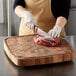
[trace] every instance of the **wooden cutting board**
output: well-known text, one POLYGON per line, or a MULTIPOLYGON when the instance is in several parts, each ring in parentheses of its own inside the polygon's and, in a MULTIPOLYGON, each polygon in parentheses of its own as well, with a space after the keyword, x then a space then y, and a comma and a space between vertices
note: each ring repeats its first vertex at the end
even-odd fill
POLYGON ((5 52, 9 58, 15 65, 20 66, 28 66, 37 65, 48 64, 61 62, 70 61, 73 59, 73 50, 72 48, 65 39, 61 38, 61 42, 58 46, 54 47, 49 47, 36 44, 33 39, 35 37, 33 36, 18 36, 14 37, 9 37, 4 39, 4 46, 5 52))

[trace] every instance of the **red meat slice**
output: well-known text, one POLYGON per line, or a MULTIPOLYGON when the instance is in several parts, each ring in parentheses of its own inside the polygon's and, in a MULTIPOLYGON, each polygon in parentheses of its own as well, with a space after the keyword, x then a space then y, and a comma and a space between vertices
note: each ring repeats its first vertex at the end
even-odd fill
POLYGON ((41 45, 48 46, 56 46, 60 43, 60 39, 59 38, 55 38, 55 40, 53 41, 41 38, 43 36, 38 35, 34 37, 34 42, 41 45))

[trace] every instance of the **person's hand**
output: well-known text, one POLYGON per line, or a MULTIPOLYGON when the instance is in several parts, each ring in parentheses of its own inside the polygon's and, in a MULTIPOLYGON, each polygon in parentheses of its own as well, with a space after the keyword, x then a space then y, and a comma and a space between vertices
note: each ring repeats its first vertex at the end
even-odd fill
POLYGON ((34 16, 28 11, 26 11, 23 13, 23 17, 25 21, 27 27, 31 29, 34 29, 34 26, 36 23, 34 16))
POLYGON ((53 39, 60 36, 60 35, 62 28, 60 26, 56 25, 55 25, 53 29, 51 29, 48 33, 51 37, 53 39))

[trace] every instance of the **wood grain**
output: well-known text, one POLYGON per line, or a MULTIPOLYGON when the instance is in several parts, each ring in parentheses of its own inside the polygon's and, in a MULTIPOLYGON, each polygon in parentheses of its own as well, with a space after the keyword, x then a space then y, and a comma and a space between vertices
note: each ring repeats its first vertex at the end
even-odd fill
POLYGON ((61 38, 60 37, 61 41, 61 42, 58 46, 54 47, 49 47, 36 44, 33 39, 35 37, 33 36, 17 36, 15 37, 9 37, 4 39, 4 48, 6 53, 9 58, 15 65, 20 66, 28 66, 37 65, 48 64, 62 62, 67 61, 71 61, 73 58, 73 50, 72 48, 65 39, 61 38))

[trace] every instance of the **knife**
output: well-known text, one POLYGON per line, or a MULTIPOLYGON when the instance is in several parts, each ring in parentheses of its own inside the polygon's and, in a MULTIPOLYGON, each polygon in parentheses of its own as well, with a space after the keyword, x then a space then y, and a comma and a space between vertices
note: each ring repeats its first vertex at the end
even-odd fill
POLYGON ((40 35, 45 36, 48 34, 45 32, 37 26, 35 24, 34 29, 34 31, 40 35))
POLYGON ((55 39, 53 38, 52 37, 47 34, 49 33, 47 33, 42 30, 37 26, 35 24, 34 29, 34 31, 38 33, 39 35, 43 36, 44 39, 53 40, 55 39))

